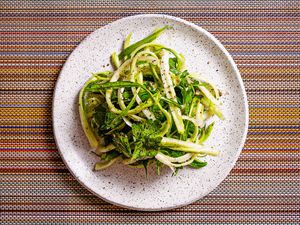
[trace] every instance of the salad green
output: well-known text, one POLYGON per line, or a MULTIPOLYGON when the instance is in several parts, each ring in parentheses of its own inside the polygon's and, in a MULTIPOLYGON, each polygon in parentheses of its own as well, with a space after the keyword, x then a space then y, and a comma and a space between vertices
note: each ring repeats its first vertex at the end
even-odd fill
POLYGON ((93 74, 83 87, 79 96, 79 108, 81 121, 83 128, 91 146, 99 157, 99 161, 95 166, 95 170, 105 169, 118 160, 131 167, 146 169, 153 162, 159 175, 162 166, 168 166, 175 174, 186 165, 195 168, 202 168, 208 164, 202 159, 207 156, 217 156, 219 151, 203 144, 210 135, 214 126, 214 122, 207 124, 209 119, 215 115, 223 120, 223 115, 219 108, 221 93, 214 84, 198 74, 188 72, 185 66, 185 57, 174 50, 154 41, 169 27, 165 27, 156 30, 147 37, 133 44, 130 44, 131 32, 124 41, 124 48, 118 55, 115 51, 112 55, 112 61, 115 71, 104 71, 93 74))

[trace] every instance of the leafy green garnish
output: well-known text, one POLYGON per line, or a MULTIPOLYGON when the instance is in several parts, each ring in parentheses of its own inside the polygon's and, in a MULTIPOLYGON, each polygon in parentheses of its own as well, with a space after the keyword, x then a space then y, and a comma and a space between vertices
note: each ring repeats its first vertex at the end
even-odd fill
POLYGON ((184 155, 185 153, 185 152, 173 150, 165 148, 164 148, 160 150, 162 153, 171 157, 176 158, 184 155))
POLYGON ((200 168, 205 167, 207 164, 207 162, 197 161, 199 160, 195 160, 190 164, 188 165, 190 166, 197 169, 200 168))
POLYGON ((120 153, 124 154, 126 157, 130 158, 132 156, 132 152, 130 144, 129 137, 125 134, 121 132, 114 132, 112 141, 115 146, 116 146, 116 150, 120 153))
POLYGON ((151 148, 155 149, 158 148, 159 144, 161 141, 162 137, 161 137, 158 135, 159 131, 159 126, 156 121, 148 120, 146 121, 141 123, 135 124, 132 125, 132 133, 135 141, 140 142, 142 142, 143 146, 147 148, 151 148))
POLYGON ((173 74, 178 75, 180 74, 180 71, 177 70, 177 59, 176 57, 174 58, 169 58, 169 62, 170 70, 173 74))
POLYGON ((105 153, 101 155, 101 159, 105 161, 109 161, 121 155, 121 153, 117 151, 113 150, 114 151, 111 151, 107 153, 105 153))
POLYGON ((207 139, 210 135, 213 129, 215 122, 212 123, 208 126, 207 127, 203 127, 201 131, 201 136, 199 140, 199 143, 202 143, 207 140, 207 139))

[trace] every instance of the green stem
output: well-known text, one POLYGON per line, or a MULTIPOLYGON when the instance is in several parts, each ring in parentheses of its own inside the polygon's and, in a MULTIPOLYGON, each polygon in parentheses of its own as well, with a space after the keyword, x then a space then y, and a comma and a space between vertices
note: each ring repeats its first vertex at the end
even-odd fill
POLYGON ((202 145, 196 144, 192 142, 175 139, 171 138, 163 137, 160 144, 162 147, 166 147, 171 149, 181 151, 195 153, 207 154, 208 155, 217 156, 219 153, 219 151, 207 148, 202 145))
POLYGON ((134 51, 141 46, 145 44, 153 41, 165 31, 169 26, 167 25, 160 29, 143 39, 131 45, 126 48, 119 54, 119 58, 120 60, 124 59, 125 56, 128 56, 134 51))

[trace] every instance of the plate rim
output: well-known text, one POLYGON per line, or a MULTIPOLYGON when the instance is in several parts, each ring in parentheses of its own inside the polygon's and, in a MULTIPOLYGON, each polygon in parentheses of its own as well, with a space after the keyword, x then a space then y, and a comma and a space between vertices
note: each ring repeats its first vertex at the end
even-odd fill
POLYGON ((138 14, 131 16, 123 17, 96 29, 90 33, 74 48, 65 61, 60 71, 53 91, 51 117, 52 115, 52 127, 56 146, 65 166, 75 179, 86 189, 94 195, 105 201, 114 205, 128 209, 140 211, 162 211, 169 210, 182 207, 193 203, 205 197, 219 186, 231 172, 237 161, 241 152, 246 141, 248 131, 249 123, 249 109, 247 96, 245 87, 243 82, 242 77, 236 64, 230 54, 219 40, 213 35, 209 32, 203 28, 193 23, 178 17, 173 16, 164 14, 138 14), (57 97, 57 88, 59 84, 67 64, 70 58, 76 49, 81 45, 88 40, 91 35, 98 31, 107 27, 118 23, 122 21, 130 20, 137 18, 156 18, 169 19, 181 23, 203 34, 213 41, 218 47, 226 57, 231 66, 235 73, 239 84, 242 90, 244 107, 245 111, 245 126, 241 140, 238 149, 235 154, 233 162, 229 164, 229 171, 225 176, 221 177, 220 181, 217 185, 210 189, 208 189, 204 192, 203 196, 192 199, 181 204, 176 204, 172 206, 155 208, 145 208, 130 206, 110 200, 102 196, 94 191, 78 178, 74 172, 69 166, 60 147, 56 137, 57 135, 55 125, 55 101, 57 97))

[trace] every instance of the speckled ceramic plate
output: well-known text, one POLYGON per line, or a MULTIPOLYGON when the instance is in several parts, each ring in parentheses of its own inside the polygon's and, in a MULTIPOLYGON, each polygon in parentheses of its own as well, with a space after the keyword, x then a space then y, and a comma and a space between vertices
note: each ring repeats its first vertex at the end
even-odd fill
POLYGON ((53 102, 53 125, 56 142, 62 157, 66 165, 79 182, 94 194, 107 201, 127 208, 152 211, 169 209, 189 204, 205 196, 218 186, 234 166, 242 148, 246 137, 248 122, 248 111, 245 91, 240 74, 233 60, 220 42, 212 35, 203 29, 193 24, 178 18, 164 15, 139 15, 121 19, 97 30, 91 34, 75 49, 66 62, 61 72, 56 85, 53 102), (93 167, 98 158, 92 153, 87 140, 81 127, 78 110, 78 93, 93 72, 110 69, 110 57, 113 51, 120 51, 125 37, 129 32, 133 32, 133 42, 145 37, 157 27, 161 27, 167 24, 173 27, 165 32, 157 41, 166 45, 185 55, 188 71, 197 71, 207 76, 225 93, 222 99, 223 104, 221 108, 226 118, 225 122, 216 119, 215 128, 207 143, 222 151, 218 157, 207 157, 208 166, 198 170, 187 168, 181 170, 177 176, 172 176, 169 168, 164 168, 160 176, 156 175, 154 169, 149 172, 148 178, 145 177, 144 169, 129 168, 120 164, 116 164, 106 170, 94 172, 93 167))

